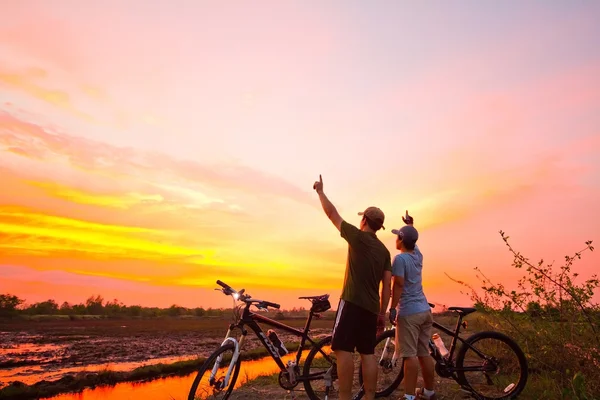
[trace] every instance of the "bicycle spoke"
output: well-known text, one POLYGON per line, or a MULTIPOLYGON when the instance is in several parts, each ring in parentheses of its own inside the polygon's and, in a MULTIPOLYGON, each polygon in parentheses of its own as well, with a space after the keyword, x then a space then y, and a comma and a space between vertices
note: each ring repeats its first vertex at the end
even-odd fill
POLYGON ((508 344, 494 338, 484 338, 473 343, 473 347, 486 356, 483 358, 470 348, 466 352, 463 367, 465 378, 472 389, 481 395, 490 398, 500 398, 505 397, 510 390, 519 382, 521 375, 521 369, 518 357, 508 344))
POLYGON ((234 382, 235 367, 229 368, 234 352, 235 347, 231 346, 223 350, 214 361, 205 366, 205 370, 200 379, 195 392, 194 400, 217 399, 226 399, 229 391, 235 387, 239 386, 240 382, 234 382))

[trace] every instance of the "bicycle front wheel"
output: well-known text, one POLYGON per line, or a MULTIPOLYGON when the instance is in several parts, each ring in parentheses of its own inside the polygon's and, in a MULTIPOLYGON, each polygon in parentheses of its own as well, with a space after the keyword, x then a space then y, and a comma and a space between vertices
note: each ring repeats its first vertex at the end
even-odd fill
MULTIPOLYGON (((404 377, 404 359, 399 356, 396 363, 391 363, 395 350, 395 328, 384 331, 384 332, 378 336, 375 351, 375 355, 378 367, 376 389, 376 398, 389 396, 398 388, 404 377)), ((362 364, 361 362, 359 373, 359 382, 364 391, 364 385, 362 371, 362 364)))
POLYGON ((525 388, 528 376, 528 369, 526 357, 516 342, 506 335, 492 331, 483 331, 475 334, 467 338, 457 354, 456 367, 459 382, 471 388, 473 392, 483 399, 515 399, 525 388))
POLYGON ((238 357, 237 361, 233 367, 227 384, 225 382, 229 369, 231 361, 235 352, 235 344, 228 342, 215 351, 202 365, 192 385, 189 393, 188 400, 221 399, 228 399, 234 389, 240 369, 241 361, 241 357, 238 357), (218 367, 215 375, 211 378, 213 368, 218 362, 218 367))

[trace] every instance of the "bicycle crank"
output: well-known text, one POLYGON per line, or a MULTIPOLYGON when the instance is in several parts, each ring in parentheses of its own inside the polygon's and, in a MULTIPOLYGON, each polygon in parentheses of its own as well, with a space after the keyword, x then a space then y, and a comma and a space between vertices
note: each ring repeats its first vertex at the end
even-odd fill
POLYGON ((296 379, 294 383, 290 382, 290 377, 289 372, 285 371, 280 371, 278 379, 279 386, 286 390, 291 390, 295 388, 299 383, 300 382, 296 379))

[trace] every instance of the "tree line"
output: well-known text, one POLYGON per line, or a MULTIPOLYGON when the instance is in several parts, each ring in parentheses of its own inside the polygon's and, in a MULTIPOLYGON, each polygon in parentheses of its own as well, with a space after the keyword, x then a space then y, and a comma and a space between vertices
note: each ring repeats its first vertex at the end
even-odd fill
POLYGON ((198 307, 196 308, 187 308, 174 304, 167 308, 153 307, 146 307, 139 305, 126 305, 117 299, 106 301, 101 295, 92 295, 85 302, 72 304, 66 301, 59 305, 55 300, 51 299, 45 301, 27 304, 25 300, 13 294, 0 294, 0 317, 12 317, 20 315, 93 315, 141 317, 180 316, 185 315, 189 315, 201 317, 206 316, 222 316, 227 310, 223 309, 198 307))
MULTIPOLYGON (((66 315, 70 316, 85 315, 100 315, 110 317, 139 317, 150 318, 168 316, 173 317, 184 316, 207 317, 219 317, 231 314, 231 309, 217 308, 205 308, 201 307, 191 308, 184 307, 174 304, 167 308, 153 307, 146 307, 139 305, 126 305, 116 299, 106 301, 101 295, 92 295, 85 302, 74 304, 65 301, 61 305, 52 299, 29 304, 24 299, 12 294, 0 294, 0 317, 7 318, 20 316, 45 315, 66 315)), ((285 317, 283 312, 294 315, 304 315, 308 312, 304 307, 275 312, 274 318, 281 319, 285 317)))

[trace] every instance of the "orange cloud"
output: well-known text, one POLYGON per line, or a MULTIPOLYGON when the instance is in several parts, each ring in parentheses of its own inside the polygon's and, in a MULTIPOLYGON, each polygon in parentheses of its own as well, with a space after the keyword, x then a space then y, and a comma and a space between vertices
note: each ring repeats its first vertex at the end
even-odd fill
POLYGON ((50 196, 64 199, 74 203, 83 204, 87 204, 111 208, 128 209, 135 205, 143 203, 147 204, 152 203, 161 203, 164 199, 160 194, 152 195, 146 195, 134 192, 127 192, 120 196, 114 195, 107 195, 96 193, 89 193, 58 184, 46 182, 39 182, 31 181, 26 183, 44 189, 50 196))
POLYGON ((285 235, 290 241, 281 241, 280 221, 289 217, 288 226, 310 214, 320 218, 314 211, 318 205, 308 193, 283 180, 245 166, 235 165, 210 166, 197 163, 178 161, 163 155, 144 153, 56 133, 7 113, 0 113, 0 151, 4 151, 0 164, 0 182, 6 190, 0 200, 0 230, 4 231, 0 252, 15 265, 27 265, 46 270, 61 259, 60 269, 86 275, 102 275, 132 280, 149 279, 150 283, 163 285, 206 286, 225 276, 234 282, 252 284, 256 287, 335 287, 343 277, 343 259, 345 252, 342 241, 330 252, 323 252, 317 261, 309 255, 299 256, 300 249, 313 246, 316 241, 302 239, 303 229, 296 229, 285 235), (304 273, 317 265, 327 269, 317 277, 304 273), (274 208, 282 207, 279 219, 268 216, 274 208), (134 262, 149 262, 145 270, 131 267, 134 262), (168 267, 169 274, 157 276, 155 271, 168 267), (280 283, 269 279, 272 275, 284 277, 280 283), (88 263, 95 260, 103 260, 103 266, 88 263), (235 279, 241 269, 244 275, 235 279), (284 199, 285 206, 276 205, 284 199))

